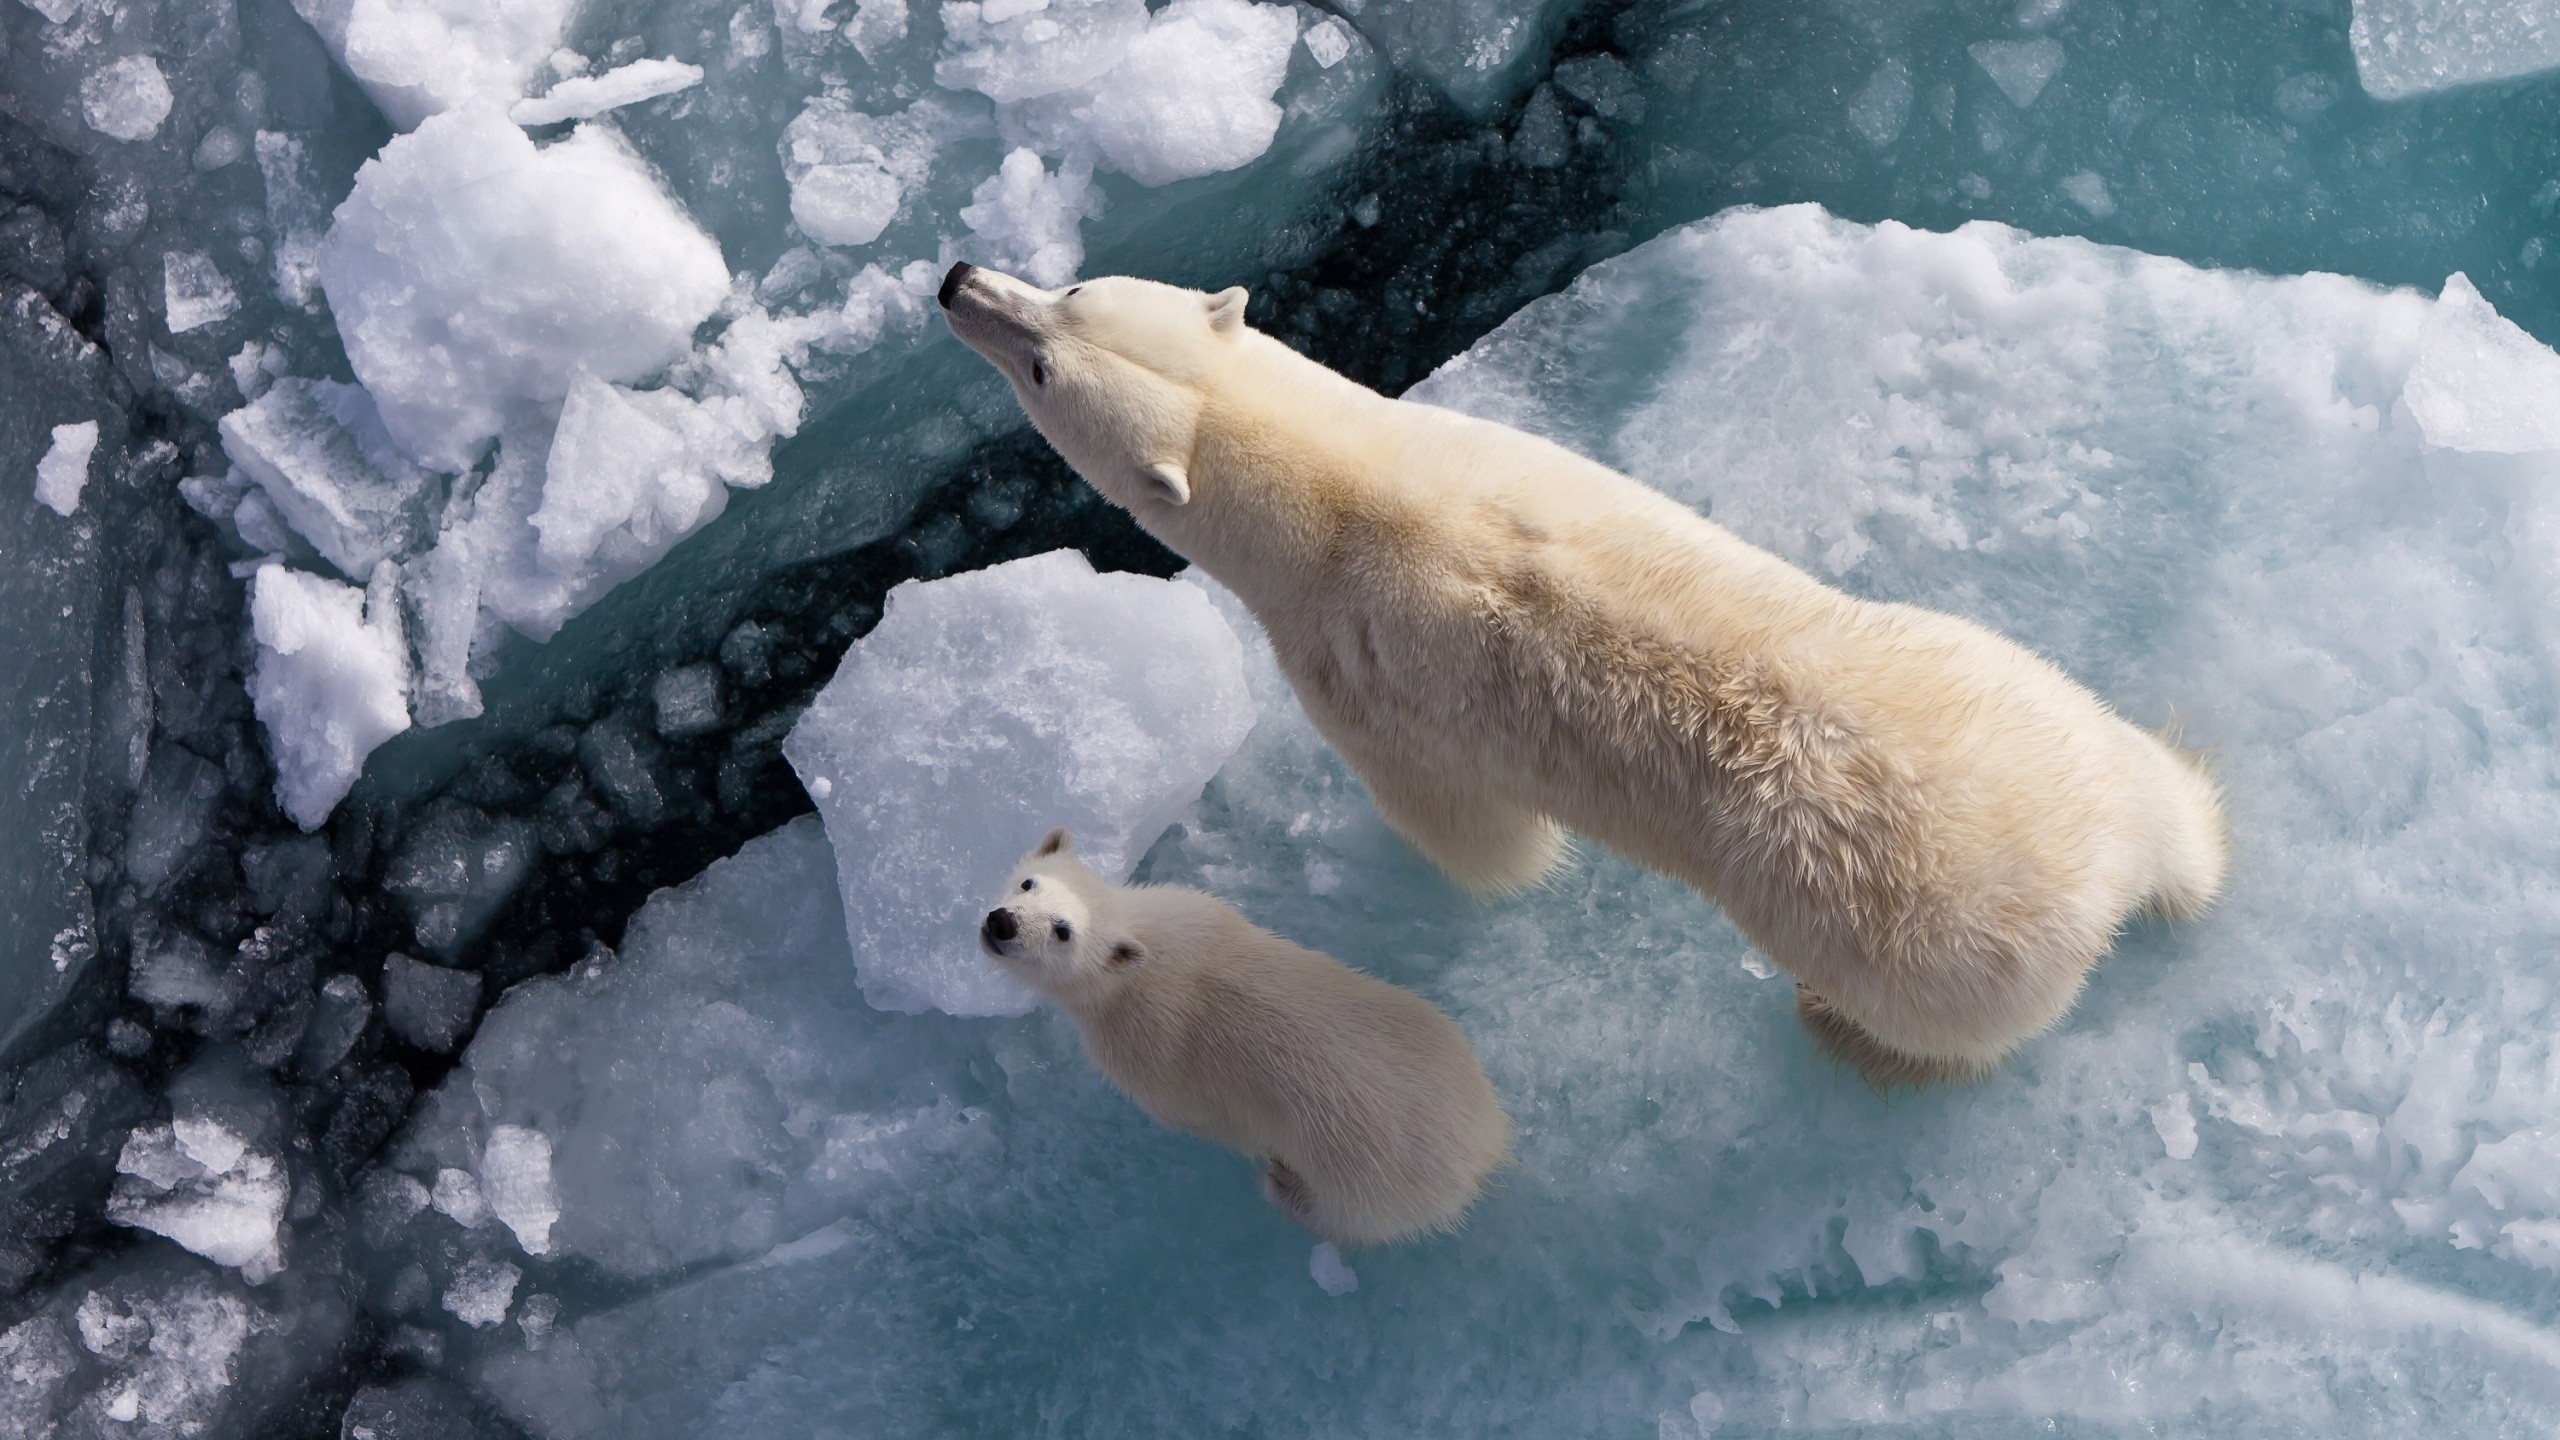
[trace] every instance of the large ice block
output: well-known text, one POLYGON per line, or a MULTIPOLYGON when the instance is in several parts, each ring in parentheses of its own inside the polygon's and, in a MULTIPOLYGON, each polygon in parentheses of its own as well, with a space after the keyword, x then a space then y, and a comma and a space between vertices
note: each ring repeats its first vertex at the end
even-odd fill
POLYGON ((1057 551, 973 573, 895 588, 879 626, 853 646, 783 747, 819 807, 836 848, 848 926, 866 997, 884 1008, 969 1015, 1020 1014, 1032 1008, 1032 992, 985 961, 973 938, 991 886, 1053 825, 1068 825, 1095 871, 1120 879, 1242 741, 1254 719, 1233 634, 1195 585, 1128 574, 1096 574, 1077 552, 1057 551))

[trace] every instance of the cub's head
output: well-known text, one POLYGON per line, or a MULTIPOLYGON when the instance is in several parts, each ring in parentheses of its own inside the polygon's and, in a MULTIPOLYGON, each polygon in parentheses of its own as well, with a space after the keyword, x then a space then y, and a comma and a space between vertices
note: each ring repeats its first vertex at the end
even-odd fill
POLYGON ((1046 995, 1062 1001, 1092 1000, 1115 989, 1145 960, 1141 946, 1118 930, 1110 901, 1117 888, 1087 868, 1074 853, 1067 830, 1055 828, 1018 864, 996 906, 985 915, 978 934, 982 948, 1011 972, 1046 995))
POLYGON ((1190 458, 1207 388, 1248 333, 1243 323, 1247 292, 1235 287, 1211 295, 1135 278, 1104 277, 1049 292, 993 270, 961 263, 949 270, 938 297, 954 333, 1003 372, 1039 431, 1088 481, 1114 502, 1140 516, 1191 502, 1190 458))

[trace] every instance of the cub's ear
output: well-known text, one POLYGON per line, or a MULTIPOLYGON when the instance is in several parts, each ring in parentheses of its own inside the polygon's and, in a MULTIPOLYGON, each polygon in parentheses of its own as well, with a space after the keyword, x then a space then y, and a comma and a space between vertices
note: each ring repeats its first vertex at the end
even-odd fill
POLYGON ((1109 964, 1115 968, 1123 967, 1137 963, 1144 959, 1144 951, 1133 941, 1124 940, 1115 944, 1109 955, 1109 964))
POLYGON ((1051 829, 1033 853, 1035 857, 1045 857, 1064 851, 1072 853, 1071 837, 1067 828, 1062 826, 1051 829))
POLYGON ((1142 466, 1139 477, 1155 494, 1156 498, 1175 506, 1186 505, 1192 497, 1186 471, 1181 465, 1168 461, 1159 461, 1142 466))
POLYGON ((1249 296, 1242 286, 1228 288, 1207 297, 1207 312, 1212 329, 1221 332, 1232 332, 1242 324, 1249 296))

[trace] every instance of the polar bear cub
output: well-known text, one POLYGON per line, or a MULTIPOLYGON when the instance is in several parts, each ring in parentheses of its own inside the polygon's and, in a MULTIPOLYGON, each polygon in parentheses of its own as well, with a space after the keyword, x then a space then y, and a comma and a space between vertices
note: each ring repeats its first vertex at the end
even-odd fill
POLYGON ((1261 1159, 1266 1197, 1321 1240, 1375 1244, 1451 1228, 1508 1153, 1510 1125, 1465 1036, 1424 999, 1258 928, 1213 895, 1176 887, 1114 885, 1079 862, 1066 831, 1058 828, 1025 857, 979 930, 985 951, 1068 1013, 1097 1067, 1156 1120, 1261 1159))
POLYGON ((1093 486, 1234 592, 1261 622, 1307 714, 1367 784, 1383 817, 1458 881, 1493 891, 1535 882, 1576 832, 1697 887, 1799 982, 1799 1016, 1818 1041, 1880 1083, 1977 1075, 2062 1016, 2127 915, 2146 907, 2183 918, 2203 911, 2222 886, 2226 839, 2217 789, 2195 764, 2026 649, 1963 619, 1838 593, 1659 493, 1554 444, 1499 424, 1377 395, 1244 325, 1245 291, 1209 295, 1122 277, 1048 290, 961 264, 939 293, 954 332, 998 367, 1041 432, 1093 486))

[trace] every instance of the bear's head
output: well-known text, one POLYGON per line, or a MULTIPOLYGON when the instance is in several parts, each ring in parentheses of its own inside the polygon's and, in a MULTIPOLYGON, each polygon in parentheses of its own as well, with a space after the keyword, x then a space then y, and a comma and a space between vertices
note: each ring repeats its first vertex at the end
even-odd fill
POLYGON ((1207 387, 1245 337, 1246 292, 1238 286, 1212 295, 1125 276, 1089 280, 1053 292, 966 262, 952 266, 937 296, 954 333, 1005 374, 1034 425, 1089 483, 1134 515, 1188 504, 1192 497, 1189 464, 1207 387))
POLYGON ((1090 870, 1076 856, 1067 830, 1055 828, 1016 867, 999 902, 983 919, 978 936, 983 949, 1014 974, 1044 994, 1063 1003, 1092 1003, 1118 988, 1145 957, 1136 941, 1118 932, 1112 902, 1118 888, 1090 870))

